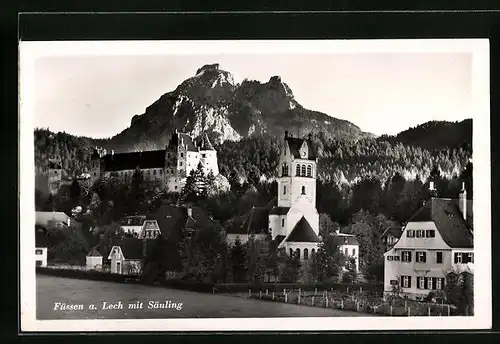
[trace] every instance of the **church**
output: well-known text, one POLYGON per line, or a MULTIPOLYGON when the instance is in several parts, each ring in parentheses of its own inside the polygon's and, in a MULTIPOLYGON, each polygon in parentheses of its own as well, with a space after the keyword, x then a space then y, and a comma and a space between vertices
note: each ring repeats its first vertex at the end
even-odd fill
POLYGON ((269 213, 269 228, 273 240, 279 243, 277 247, 285 249, 288 254, 296 253, 300 259, 306 260, 318 250, 318 246, 321 241, 319 234, 319 216, 316 206, 316 188, 317 158, 311 135, 306 139, 292 137, 286 131, 279 159, 277 206, 273 207, 269 213))

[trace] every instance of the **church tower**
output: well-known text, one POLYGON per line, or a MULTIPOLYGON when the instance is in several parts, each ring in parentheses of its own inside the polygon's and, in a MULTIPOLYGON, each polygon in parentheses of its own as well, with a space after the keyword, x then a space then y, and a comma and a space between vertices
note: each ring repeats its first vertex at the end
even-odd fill
POLYGON ((60 158, 56 157, 57 158, 49 159, 48 184, 48 186, 50 194, 54 195, 58 192, 61 184, 62 178, 62 164, 60 158))
POLYGON ((300 256, 303 249, 307 258, 309 253, 316 249, 319 241, 319 215, 316 208, 316 189, 317 159, 311 135, 306 138, 297 138, 285 133, 279 158, 278 175, 278 204, 269 212, 269 227, 273 239, 279 239, 279 246, 288 250, 297 251, 300 256))

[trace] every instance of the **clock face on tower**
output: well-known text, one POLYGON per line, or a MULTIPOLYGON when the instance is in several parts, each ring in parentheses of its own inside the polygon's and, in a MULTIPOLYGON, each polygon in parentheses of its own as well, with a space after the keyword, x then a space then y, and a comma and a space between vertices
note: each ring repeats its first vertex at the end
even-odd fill
POLYGON ((306 152, 304 151, 302 151, 302 157, 305 157, 306 156, 306 152))

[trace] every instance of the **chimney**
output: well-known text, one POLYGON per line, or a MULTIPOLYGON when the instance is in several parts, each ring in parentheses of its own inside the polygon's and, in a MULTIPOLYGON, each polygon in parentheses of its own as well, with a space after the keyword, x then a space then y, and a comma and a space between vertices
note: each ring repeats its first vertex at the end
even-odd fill
POLYGON ((459 194, 459 208, 463 216, 464 220, 468 219, 467 218, 467 200, 466 193, 465 182, 462 183, 462 188, 459 194))
POLYGON ((147 241, 148 240, 144 239, 142 241, 142 256, 145 257, 147 256, 147 241))
POLYGON ((430 197, 433 198, 437 197, 437 191, 434 185, 434 181, 430 181, 429 184, 429 189, 430 197))
POLYGON ((190 217, 192 217, 192 209, 193 208, 189 207, 187 209, 187 215, 190 217))

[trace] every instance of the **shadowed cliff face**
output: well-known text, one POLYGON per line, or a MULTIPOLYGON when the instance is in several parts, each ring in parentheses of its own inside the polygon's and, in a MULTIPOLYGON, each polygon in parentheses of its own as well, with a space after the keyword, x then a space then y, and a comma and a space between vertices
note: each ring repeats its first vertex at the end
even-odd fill
POLYGON ((222 69, 217 63, 205 65, 198 69, 195 75, 185 80, 173 91, 164 94, 155 102, 146 108, 145 114, 133 116, 131 126, 111 139, 110 145, 117 147, 131 146, 137 142, 146 141, 160 147, 164 146, 175 129, 197 136, 206 131, 213 143, 221 143, 227 140, 235 141, 247 136, 268 133, 274 135, 282 135, 285 130, 295 133, 322 132, 328 138, 342 138, 357 139, 368 135, 350 122, 334 118, 322 113, 303 108, 295 99, 292 90, 279 76, 273 76, 265 83, 245 79, 241 84, 235 84, 232 74, 222 69))

